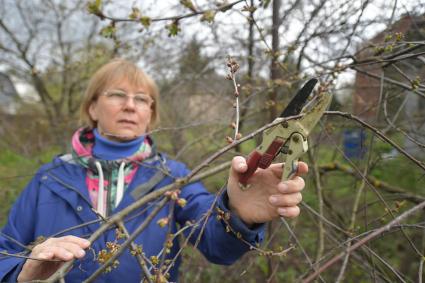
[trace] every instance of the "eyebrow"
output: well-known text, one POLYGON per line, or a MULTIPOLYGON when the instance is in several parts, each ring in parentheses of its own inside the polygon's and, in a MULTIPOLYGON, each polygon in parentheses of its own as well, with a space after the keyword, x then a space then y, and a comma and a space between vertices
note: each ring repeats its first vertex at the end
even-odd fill
MULTIPOLYGON (((140 90, 133 93, 138 94, 144 94, 148 95, 148 93, 142 90, 140 90)), ((116 90, 121 91, 127 94, 127 91, 121 88, 113 88, 110 90, 116 90)))

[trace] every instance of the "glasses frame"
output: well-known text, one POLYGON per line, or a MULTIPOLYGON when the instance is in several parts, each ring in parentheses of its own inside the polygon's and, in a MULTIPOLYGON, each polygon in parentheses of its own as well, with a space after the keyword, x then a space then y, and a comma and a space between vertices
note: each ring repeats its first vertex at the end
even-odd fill
POLYGON ((131 99, 132 99, 135 106, 139 109, 145 109, 147 108, 151 109, 155 102, 153 98, 149 95, 144 93, 143 92, 143 97, 148 99, 148 103, 139 102, 134 99, 138 96, 142 96, 142 95, 133 93, 128 93, 122 90, 114 89, 108 89, 110 90, 105 90, 102 94, 102 96, 105 96, 109 103, 111 103, 122 106, 126 104, 130 98, 131 99), (112 92, 119 93, 125 95, 125 99, 124 101, 124 97, 114 97, 117 99, 113 100, 114 98, 110 96, 112 92), (119 100, 121 99, 122 101, 119 100))

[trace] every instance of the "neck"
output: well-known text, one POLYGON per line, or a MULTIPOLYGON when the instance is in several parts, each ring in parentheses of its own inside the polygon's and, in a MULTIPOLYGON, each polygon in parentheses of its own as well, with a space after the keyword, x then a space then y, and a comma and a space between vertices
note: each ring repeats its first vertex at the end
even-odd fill
POLYGON ((126 142, 117 142, 109 140, 103 136, 98 132, 97 127, 93 131, 95 137, 93 149, 93 156, 99 159, 108 160, 114 160, 126 158, 131 156, 138 151, 142 144, 144 140, 144 136, 139 137, 133 140, 126 142))

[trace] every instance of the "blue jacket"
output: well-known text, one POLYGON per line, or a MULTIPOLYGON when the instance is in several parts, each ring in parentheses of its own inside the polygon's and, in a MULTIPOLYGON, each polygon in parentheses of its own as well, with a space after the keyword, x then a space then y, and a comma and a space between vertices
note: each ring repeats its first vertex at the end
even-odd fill
MULTIPOLYGON (((61 232, 68 228, 98 219, 93 211, 85 181, 86 169, 63 156, 58 157, 40 169, 18 199, 11 210, 8 221, 0 234, 0 250, 10 253, 20 253, 24 251, 23 247, 11 240, 11 237, 26 246, 41 236, 46 237, 72 235, 86 238, 100 227, 100 222, 61 232)), ((186 199, 187 203, 184 207, 169 205, 165 206, 142 233, 135 240, 136 244, 141 245, 144 253, 148 258, 159 254, 163 247, 168 232, 175 233, 188 222, 198 221, 214 204, 215 196, 207 192, 200 182, 186 185, 181 191, 180 197, 186 199), (156 223, 160 219, 170 215, 170 209, 174 210, 170 226, 161 227, 156 223)), ((231 264, 249 250, 249 246, 236 237, 233 233, 226 232, 226 225, 216 217, 216 209, 212 209, 213 214, 209 217, 197 247, 208 260, 217 264, 231 264)), ((173 182, 173 179, 187 175, 189 171, 183 164, 157 155, 158 158, 145 161, 139 168, 132 182, 127 189, 122 200, 112 213, 116 213, 134 202, 135 198, 142 197, 134 193, 141 184, 156 184, 151 190, 157 189, 173 182), (171 173, 157 182, 151 181, 161 166, 171 173)), ((73 268, 66 277, 66 282, 80 282, 89 277, 99 266, 93 255, 106 248, 106 242, 114 242, 116 238, 115 230, 111 229, 90 245, 94 252, 88 251, 83 259, 75 261, 73 268)), ((140 282, 143 275, 136 258, 127 251, 118 258, 120 263, 117 268, 99 277, 96 282, 140 282)), ((26 259, 14 257, 4 257, 0 255, 0 281, 15 282, 26 259)), ((240 233, 245 240, 254 246, 262 240, 264 230, 261 226, 253 230, 248 228, 235 216, 231 215, 229 222, 233 230, 240 233)), ((131 214, 126 220, 125 225, 130 234, 141 224, 154 208, 154 202, 145 205, 131 214)), ((179 257, 170 271, 170 281, 178 281, 179 257)), ((176 239, 166 259, 173 259, 181 247, 176 239)), ((227 194, 218 197, 217 205, 224 211, 228 211, 226 204, 227 194)), ((189 238, 190 243, 195 243, 199 235, 199 228, 189 238)), ((187 237, 191 229, 186 229, 185 236, 187 237)))

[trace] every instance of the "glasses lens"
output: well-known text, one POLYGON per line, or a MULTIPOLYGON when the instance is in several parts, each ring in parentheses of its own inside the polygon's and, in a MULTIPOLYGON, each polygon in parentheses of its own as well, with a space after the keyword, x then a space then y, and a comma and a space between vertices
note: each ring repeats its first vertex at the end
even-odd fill
POLYGON ((129 99, 133 99, 133 101, 136 107, 140 108, 144 108, 152 106, 153 100, 149 95, 145 94, 141 94, 129 95, 126 93, 122 91, 116 90, 111 90, 104 93, 109 102, 114 104, 121 105, 125 104, 128 100, 129 99))
POLYGON ((140 95, 136 95, 133 97, 134 101, 137 105, 144 106, 150 106, 152 103, 152 99, 149 95, 143 94, 138 94, 140 95))

